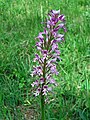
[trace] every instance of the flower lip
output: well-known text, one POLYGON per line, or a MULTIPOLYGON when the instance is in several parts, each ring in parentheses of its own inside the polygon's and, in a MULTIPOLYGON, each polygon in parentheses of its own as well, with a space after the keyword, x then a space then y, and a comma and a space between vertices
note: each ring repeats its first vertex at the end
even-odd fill
POLYGON ((65 17, 62 13, 62 15, 60 15, 58 19, 64 22, 65 21, 65 17))
POLYGON ((43 34, 42 36, 42 32, 40 32, 38 36, 36 38, 40 39, 44 39, 43 34))
POLYGON ((44 85, 43 88, 46 89, 49 87, 46 85, 44 85))
POLYGON ((52 47, 52 51, 55 51, 58 47, 58 45, 54 43, 53 43, 52 47))
POLYGON ((38 96, 40 94, 41 90, 41 88, 38 88, 34 94, 36 96, 38 96))
POLYGON ((35 62, 40 60, 40 56, 37 54, 35 54, 34 62, 35 62))
POLYGON ((42 53, 43 54, 47 54, 49 52, 47 50, 43 50, 42 53))
POLYGON ((37 80, 31 84, 32 87, 37 86, 39 85, 39 81, 37 80))
POLYGON ((44 82, 44 78, 40 78, 40 83, 43 84, 44 82))
POLYGON ((59 24, 56 28, 55 27, 53 31, 56 32, 61 28, 64 28, 64 24, 63 23, 59 24))

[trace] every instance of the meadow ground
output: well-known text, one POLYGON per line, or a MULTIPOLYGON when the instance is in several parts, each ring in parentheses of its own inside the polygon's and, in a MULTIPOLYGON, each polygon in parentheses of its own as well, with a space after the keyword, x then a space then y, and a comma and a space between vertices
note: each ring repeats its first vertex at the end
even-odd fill
POLYGON ((49 10, 54 9, 58 10, 59 8, 61 11, 61 13, 65 14, 66 20, 67 32, 65 36, 65 42, 59 45, 60 51, 61 49, 61 54, 62 62, 59 62, 58 65, 59 74, 56 78, 58 85, 54 90, 54 94, 49 94, 50 103, 46 105, 45 110, 46 108, 46 120, 90 120, 90 0, 0 0, 0 120, 40 120, 40 98, 34 98, 32 92, 31 83, 35 80, 31 78, 30 73, 32 69, 33 63, 34 54, 36 50, 34 47, 35 45, 35 38, 42 29, 41 21, 44 21, 49 10))

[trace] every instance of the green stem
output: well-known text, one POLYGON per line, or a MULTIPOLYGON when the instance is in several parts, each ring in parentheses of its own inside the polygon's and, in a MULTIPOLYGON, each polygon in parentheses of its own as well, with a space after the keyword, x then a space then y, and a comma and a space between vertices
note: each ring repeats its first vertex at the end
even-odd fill
POLYGON ((42 117, 41 115, 41 120, 46 120, 44 119, 45 117, 44 105, 44 95, 41 94, 41 113, 42 117))
MULTIPOLYGON (((42 84, 41 97, 41 120, 45 120, 45 115, 44 102, 44 98, 43 91, 43 87, 45 83, 45 80, 44 83, 42 84)), ((43 78, 45 79, 45 75, 46 69, 45 71, 46 65, 46 59, 44 60, 43 73, 43 78)))

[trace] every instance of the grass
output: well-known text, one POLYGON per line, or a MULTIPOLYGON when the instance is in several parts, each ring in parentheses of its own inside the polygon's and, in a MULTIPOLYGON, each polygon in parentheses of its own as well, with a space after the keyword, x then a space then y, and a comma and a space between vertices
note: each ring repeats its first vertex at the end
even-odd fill
POLYGON ((65 14, 66 18, 66 24, 68 32, 67 32, 65 37, 66 41, 63 44, 59 45, 61 53, 62 62, 58 63, 58 69, 60 72, 59 76, 55 77, 58 83, 58 87, 54 89, 55 94, 50 95, 49 98, 51 100, 49 105, 46 105, 46 120, 90 120, 90 0, 86 1, 87 0, 69 0, 71 1, 65 0, 61 1, 57 0, 43 0, 15 0, 0 0, 0 120, 23 120, 27 118, 29 120, 30 118, 34 120, 34 117, 39 120, 40 117, 39 98, 34 98, 31 91, 32 91, 31 84, 33 80, 30 76, 30 73, 32 69, 34 54, 36 50, 34 47, 35 45, 35 38, 42 29, 43 26, 40 23, 45 20, 46 15, 50 9, 60 9, 61 13, 65 14), (33 116, 33 118, 30 117, 33 116))

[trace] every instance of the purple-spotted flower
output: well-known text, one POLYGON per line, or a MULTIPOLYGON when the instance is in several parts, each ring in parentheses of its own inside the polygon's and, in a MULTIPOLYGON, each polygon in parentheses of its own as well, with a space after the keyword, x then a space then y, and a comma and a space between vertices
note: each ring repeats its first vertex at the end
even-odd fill
POLYGON ((48 92, 51 92, 53 87, 52 87, 53 85, 57 86, 57 84, 54 78, 53 79, 53 75, 58 75, 59 71, 58 73, 56 66, 57 62, 58 59, 59 61, 61 60, 60 55, 60 51, 58 45, 58 44, 62 43, 62 42, 64 39, 64 34, 60 33, 61 28, 65 32, 66 32, 65 23, 65 16, 62 14, 60 14, 60 10, 51 10, 48 15, 47 21, 43 24, 45 24, 44 30, 41 32, 39 34, 36 38, 37 42, 36 41, 37 53, 35 55, 34 62, 38 63, 33 68, 33 70, 31 74, 33 76, 31 77, 36 76, 37 80, 31 84, 33 88, 34 86, 35 88, 35 90, 34 95, 36 96, 40 95, 43 96, 48 94, 48 92))

